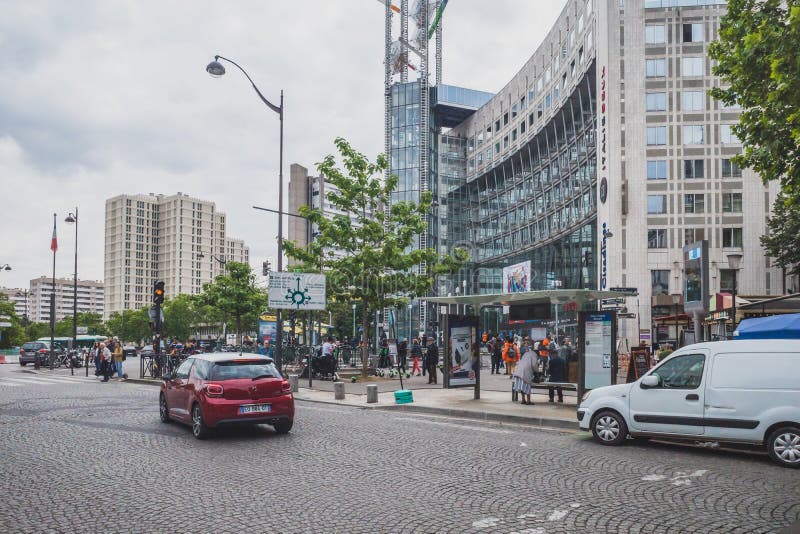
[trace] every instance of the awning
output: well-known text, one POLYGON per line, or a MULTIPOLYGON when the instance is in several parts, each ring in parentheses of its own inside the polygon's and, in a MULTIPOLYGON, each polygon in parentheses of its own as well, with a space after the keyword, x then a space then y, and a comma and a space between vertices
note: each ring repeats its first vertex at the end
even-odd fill
POLYGON ((653 321, 661 323, 666 322, 674 324, 676 321, 681 322, 692 322, 692 317, 686 314, 678 314, 677 316, 673 315, 669 316, 664 316, 653 318, 653 321))
POLYGON ((633 296, 638 296, 637 292, 623 291, 609 291, 578 289, 561 289, 557 290, 545 290, 511 293, 489 294, 480 294, 457 296, 431 297, 423 300, 437 304, 469 305, 474 307, 497 306, 526 305, 550 302, 551 304, 573 302, 580 304, 596 300, 633 296))
POLYGON ((769 317, 746 319, 742 321, 734 332, 734 339, 800 339, 800 314, 787 314, 785 315, 777 315, 769 317))

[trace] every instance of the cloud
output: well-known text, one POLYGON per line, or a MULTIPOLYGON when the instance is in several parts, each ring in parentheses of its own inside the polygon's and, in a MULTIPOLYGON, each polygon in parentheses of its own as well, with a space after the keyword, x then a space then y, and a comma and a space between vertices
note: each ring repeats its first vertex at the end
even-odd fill
MULTIPOLYGON (((120 193, 186 193, 215 202, 228 216, 228 233, 246 240, 254 266, 275 253, 276 217, 250 209, 253 204, 277 208, 279 118, 260 101, 243 75, 232 68, 220 79, 210 79, 204 68, 217 52, 237 61, 248 71, 267 98, 277 104, 282 88, 285 95, 284 192, 288 191, 289 164, 296 162, 310 169, 333 149, 333 138, 342 136, 371 158, 383 150, 383 10, 377 2, 366 0, 249 2, 245 1, 55 1, 23 2, 0 0, 0 44, 4 51, 0 81, 0 263, 10 263, 15 270, 1 273, 0 285, 26 288, 30 279, 51 272, 49 244, 53 212, 58 214, 60 248, 56 274, 72 275, 73 228, 62 221, 75 206, 80 208, 79 271, 80 278, 103 279, 104 200, 120 193)), ((456 0, 449 3, 444 18, 444 82, 491 91, 499 90, 528 59, 563 6, 544 2, 456 0)))

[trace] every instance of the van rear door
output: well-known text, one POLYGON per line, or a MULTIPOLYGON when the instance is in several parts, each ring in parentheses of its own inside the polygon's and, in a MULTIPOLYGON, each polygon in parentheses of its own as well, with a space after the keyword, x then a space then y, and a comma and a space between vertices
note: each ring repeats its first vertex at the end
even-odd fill
POLYGON ((691 353, 672 356, 645 376, 658 376, 658 385, 653 387, 644 387, 641 380, 631 386, 629 397, 630 426, 633 432, 642 432, 687 435, 702 435, 704 431, 703 415, 704 405, 704 387, 703 380, 707 355, 704 350, 691 353))
POLYGON ((714 355, 710 365, 709 376, 706 389, 705 416, 707 435, 721 439, 725 438, 761 442, 765 429, 772 421, 760 427, 767 412, 777 415, 776 411, 797 411, 800 404, 800 354, 788 352, 721 352, 714 355))

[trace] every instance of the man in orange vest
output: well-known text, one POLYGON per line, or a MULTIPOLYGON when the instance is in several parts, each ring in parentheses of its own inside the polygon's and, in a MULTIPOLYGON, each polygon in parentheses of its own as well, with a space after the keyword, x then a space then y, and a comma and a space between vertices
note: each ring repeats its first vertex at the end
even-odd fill
POLYGON ((511 338, 508 338, 504 347, 502 355, 503 360, 506 364, 506 374, 510 375, 509 378, 513 375, 516 365, 520 358, 520 354, 518 346, 514 343, 511 338))

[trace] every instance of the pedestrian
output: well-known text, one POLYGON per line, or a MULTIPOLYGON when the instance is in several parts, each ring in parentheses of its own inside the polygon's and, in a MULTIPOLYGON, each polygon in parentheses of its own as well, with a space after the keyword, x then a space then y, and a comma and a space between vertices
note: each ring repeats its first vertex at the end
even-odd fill
POLYGON ((94 362, 95 368, 95 376, 100 376, 101 372, 100 346, 99 342, 94 342, 91 350, 91 354, 94 362))
POLYGON ((510 379, 513 375, 516 365, 520 358, 519 346, 513 343, 511 336, 506 341, 502 354, 502 358, 506 365, 506 373, 510 379))
POLYGON ((500 370, 502 359, 502 344, 500 340, 495 337, 489 342, 489 349, 491 360, 491 374, 500 374, 500 370))
POLYGON ((422 355, 421 348, 419 344, 419 340, 415 338, 413 341, 411 349, 412 362, 412 366, 411 375, 414 376, 416 370, 417 376, 424 376, 424 369, 420 369, 420 359, 422 355))
POLYGON ((437 368, 439 359, 438 350, 435 343, 435 339, 432 337, 428 337, 428 342, 426 358, 426 365, 429 376, 428 384, 438 384, 438 379, 437 368))
POLYGON ((403 339, 401 343, 398 346, 398 371, 403 373, 407 372, 406 362, 407 358, 408 347, 408 343, 407 339, 403 339))
POLYGON ((512 389, 520 394, 521 399, 520 403, 526 405, 532 405, 534 404, 531 398, 531 390, 537 363, 537 358, 536 354, 529 345, 526 351, 519 362, 512 374, 513 380, 512 389))
POLYGON ((103 378, 102 382, 109 382, 110 377, 113 373, 111 365, 112 353, 107 347, 105 343, 101 343, 99 347, 99 354, 101 365, 101 374, 103 378))
POLYGON ((545 336, 540 343, 538 348, 540 365, 543 374, 547 375, 549 372, 550 341, 546 336, 545 336))
MULTIPOLYGON (((554 351, 549 358, 549 381, 555 383, 562 383, 567 381, 567 360, 558 352, 554 351)), ((552 386, 548 388, 550 404, 554 402, 554 390, 556 390, 558 394, 558 402, 563 404, 563 391, 561 386, 552 386)))
MULTIPOLYGON (((124 381, 125 379, 123 372, 123 368, 124 354, 123 350, 122 345, 117 337, 114 337, 113 340, 114 347, 112 352, 113 356, 113 360, 114 366, 118 376, 117 377, 117 381, 124 381)), ((113 370, 111 374, 113 377, 113 370)))

